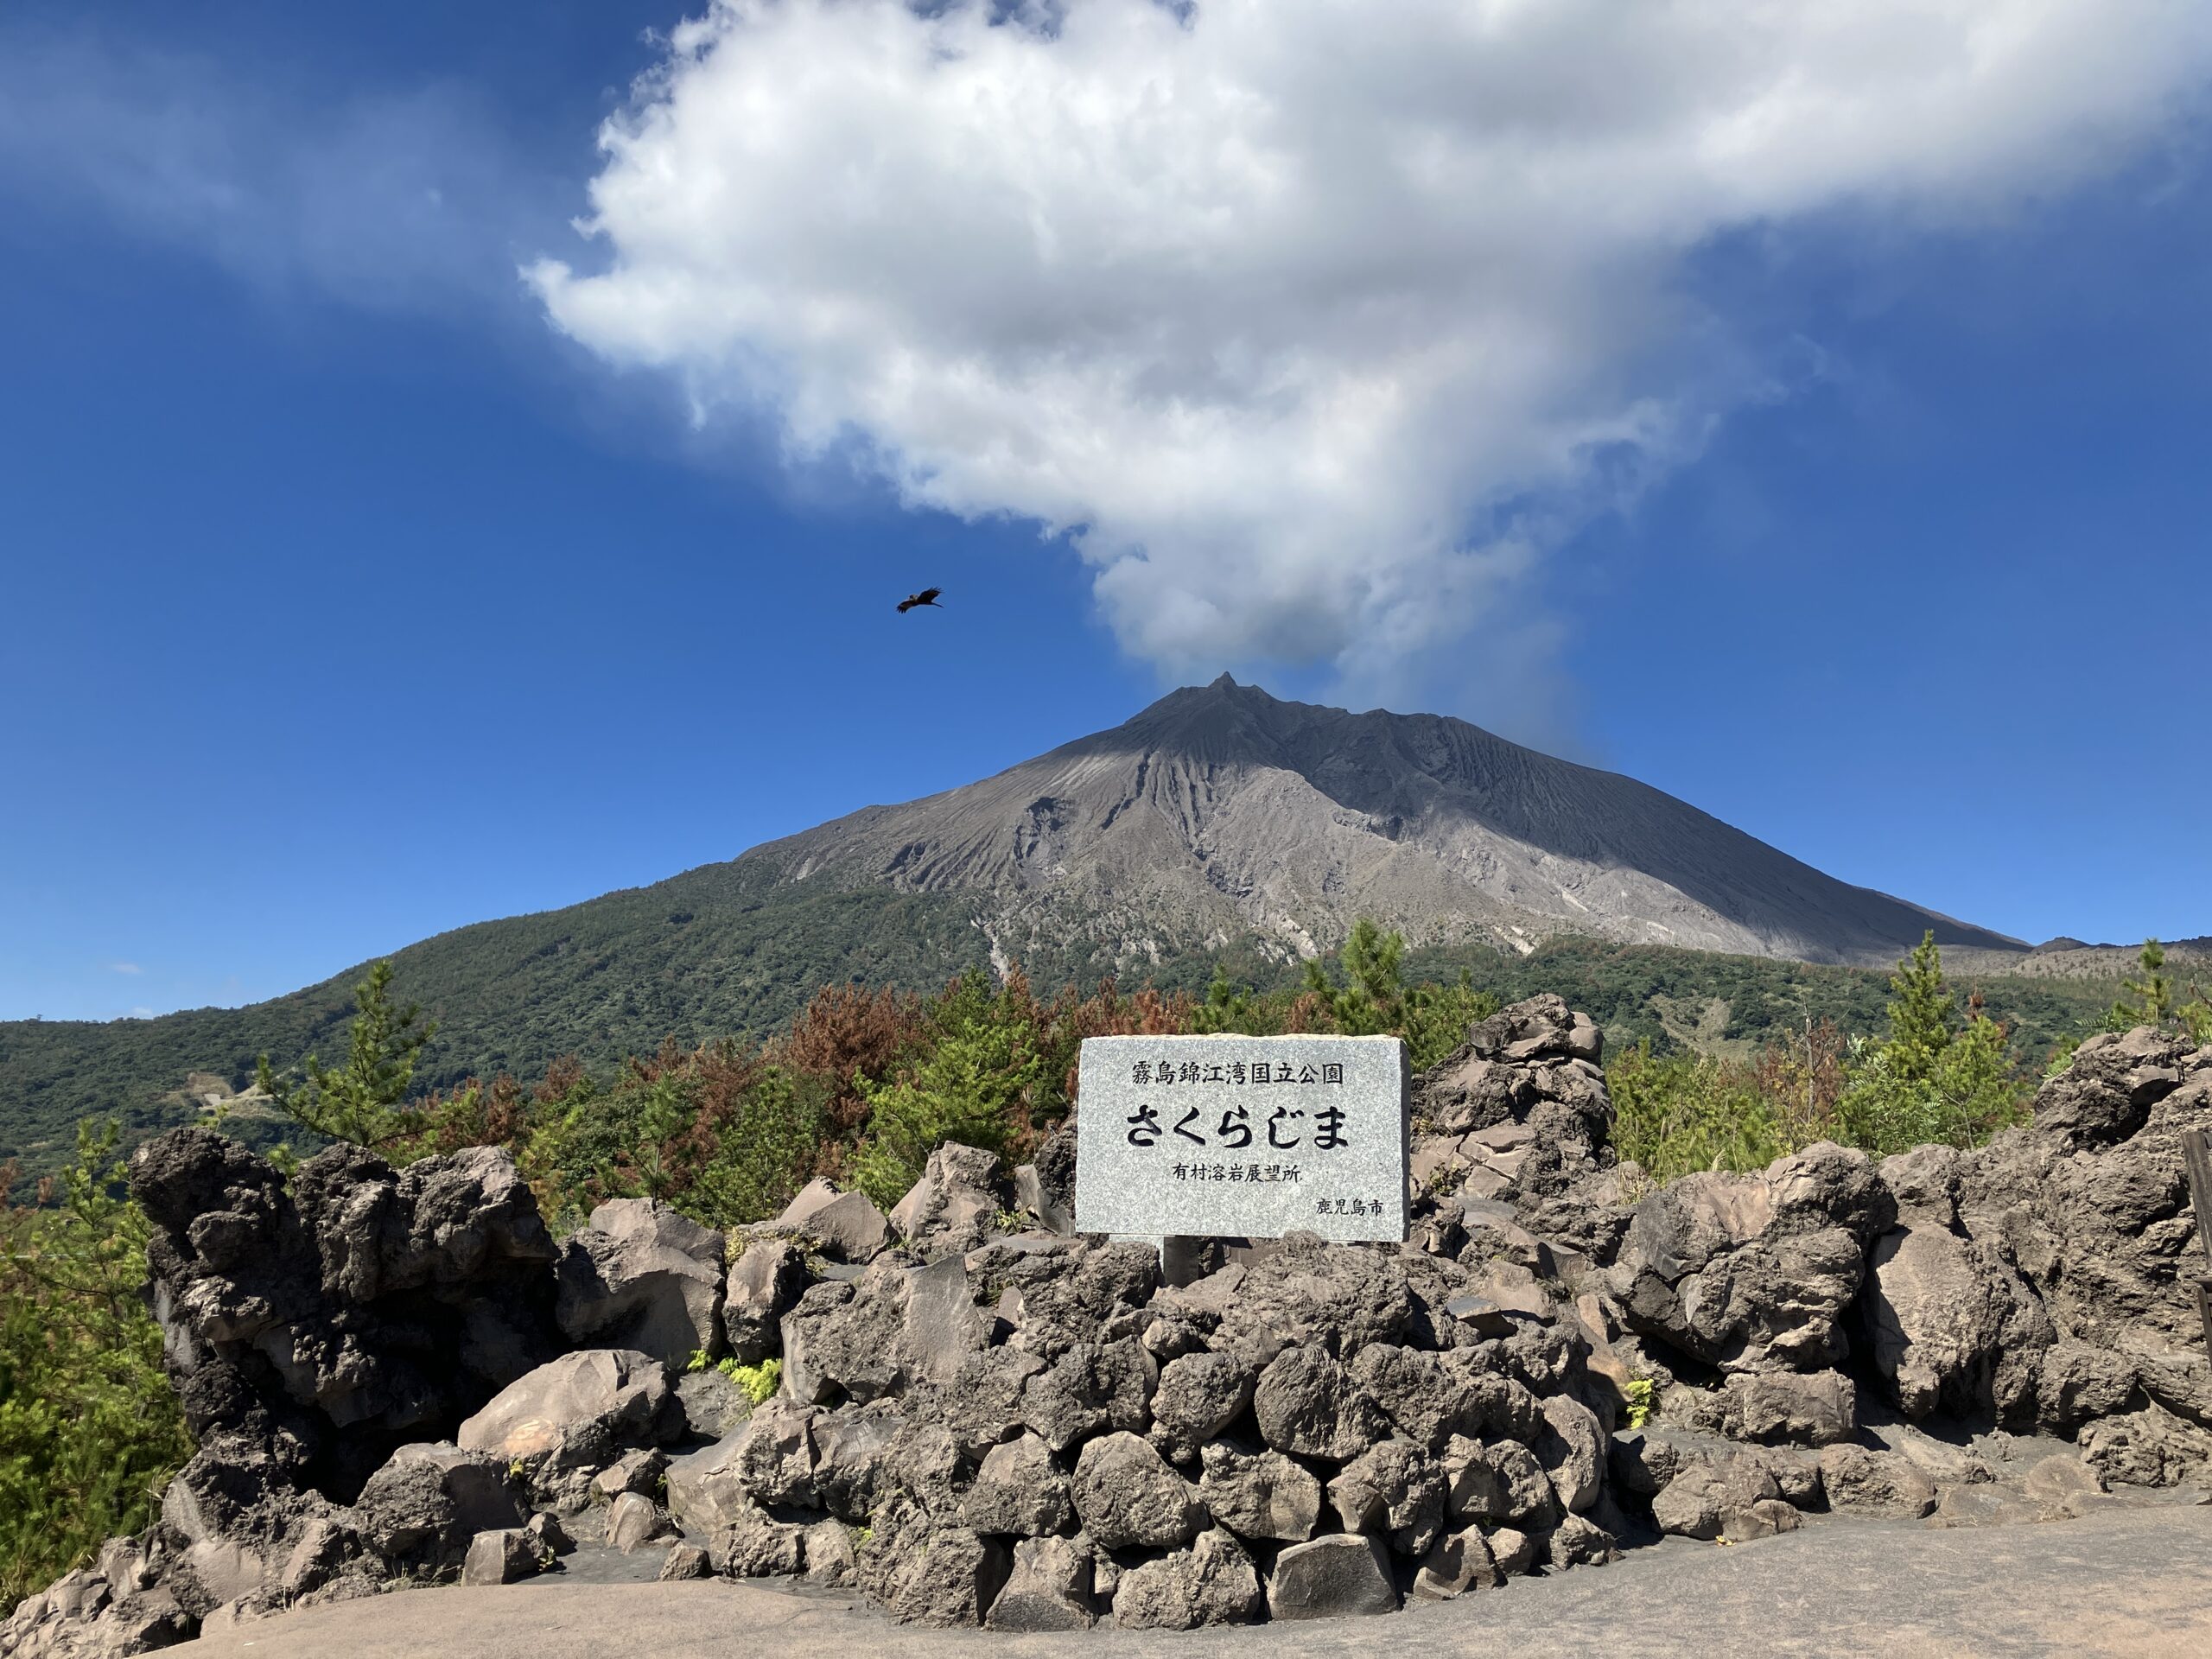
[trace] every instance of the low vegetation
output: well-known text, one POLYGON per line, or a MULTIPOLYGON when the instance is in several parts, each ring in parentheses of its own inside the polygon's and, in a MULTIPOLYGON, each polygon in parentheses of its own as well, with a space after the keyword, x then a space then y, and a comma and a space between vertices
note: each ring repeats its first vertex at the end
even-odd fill
POLYGON ((1750 1063, 1688 1052, 1656 1057, 1648 1040, 1615 1059, 1608 1071, 1618 1149, 1661 1181, 1694 1171, 1754 1169, 1818 1141, 1834 1141, 1881 1155, 1929 1142, 1970 1147, 2024 1118, 2034 1081, 2011 1060, 2005 1028, 1971 994, 1963 1008, 1942 976, 1939 950, 1931 932, 1892 976, 1884 1035, 1847 1037, 1832 1020, 1805 1024, 1802 1035, 1777 1039, 1750 1063))
MULTIPOLYGON (((888 987, 927 996, 958 974, 989 965, 976 895, 776 886, 746 860, 558 911, 477 925, 425 940, 393 955, 394 982, 436 1016, 437 1030, 416 1057, 414 1087, 457 1091, 472 1077, 540 1077, 565 1056, 612 1087, 633 1056, 655 1056, 670 1036, 687 1052, 728 1035, 748 1046, 787 1028, 820 985, 888 987)), ((264 1052, 289 1066, 308 1054, 344 1052, 359 968, 297 993, 248 1007, 103 1022, 0 1020, 0 1161, 16 1158, 29 1179, 57 1171, 71 1156, 77 1122, 116 1117, 125 1143, 206 1114, 188 1075, 243 1090, 264 1052)), ((1847 1033, 1878 1029, 1888 989, 1882 972, 1562 937, 1522 956, 1478 945, 1406 947, 1399 968, 1407 986, 1475 988, 1507 1002, 1551 990, 1596 1019, 1617 1051, 1649 1038, 1656 1053, 1689 1047, 1749 1063, 1765 1045, 1826 1018, 1847 1033)), ((1986 965, 1979 986, 2018 1056, 2041 1059, 2068 1036, 2094 1028, 2113 1000, 2111 981, 2027 976, 1986 965)), ((1270 957, 1256 938, 1145 963, 1144 981, 1202 1002, 1218 972, 1252 993, 1289 1000, 1311 988, 1302 965, 1270 957)), ((1023 963, 1037 984, 1096 984, 1109 963, 1090 954, 1027 954, 1023 963)), ((274 1127, 240 1112, 230 1130, 264 1146, 274 1127)))
POLYGON ((116 1195, 123 1172, 115 1159, 117 1130, 80 1130, 77 1157, 60 1174, 41 1181, 35 1205, 8 1205, 13 1171, 0 1171, 0 1610, 84 1559, 110 1535, 137 1531, 150 1521, 167 1479, 191 1452, 178 1403, 160 1368, 161 1338, 143 1305, 145 1223, 135 1206, 116 1195))

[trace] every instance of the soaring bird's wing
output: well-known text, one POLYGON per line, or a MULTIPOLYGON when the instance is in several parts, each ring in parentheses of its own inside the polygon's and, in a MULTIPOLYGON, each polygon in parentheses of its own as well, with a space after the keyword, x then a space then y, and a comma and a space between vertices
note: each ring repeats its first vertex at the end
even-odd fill
POLYGON ((925 605, 935 605, 943 590, 938 588, 931 587, 922 591, 918 597, 918 602, 925 605))
POLYGON ((897 611, 903 614, 921 602, 918 596, 910 596, 899 603, 896 607, 897 611))

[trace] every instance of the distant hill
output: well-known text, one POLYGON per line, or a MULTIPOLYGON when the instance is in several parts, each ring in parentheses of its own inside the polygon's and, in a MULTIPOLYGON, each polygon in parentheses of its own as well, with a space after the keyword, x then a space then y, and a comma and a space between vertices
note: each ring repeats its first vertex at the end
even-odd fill
MULTIPOLYGON (((425 1004, 442 1026, 419 1075, 430 1086, 506 1070, 527 1078, 564 1053, 604 1067, 661 1044, 765 1032, 785 1020, 820 984, 853 981, 927 990, 963 969, 1018 960, 1041 985, 1120 976, 1198 990, 1219 964, 1252 985, 1280 983, 1364 912, 1407 931, 1415 969, 1471 973, 1509 996, 1556 989, 1598 1015, 1615 1038, 1747 1048, 1808 1014, 1864 1029, 1879 1020, 1887 967, 1929 926, 2037 1047, 2111 999, 2110 986, 2015 979, 2058 964, 2002 936, 1828 877, 1671 798, 1628 779, 1550 759, 1452 719, 1338 711, 1281 701, 1226 679, 1171 694, 1127 723, 968 786, 899 807, 874 807, 725 861, 561 910, 463 927, 395 951, 399 990, 425 1004)), ((143 1020, 0 1023, 0 1157, 50 1169, 79 1116, 114 1115, 142 1130, 197 1116, 210 1089, 194 1072, 242 1087, 259 1052, 290 1065, 311 1050, 340 1054, 358 966, 308 989, 241 1009, 200 1009, 143 1020)))

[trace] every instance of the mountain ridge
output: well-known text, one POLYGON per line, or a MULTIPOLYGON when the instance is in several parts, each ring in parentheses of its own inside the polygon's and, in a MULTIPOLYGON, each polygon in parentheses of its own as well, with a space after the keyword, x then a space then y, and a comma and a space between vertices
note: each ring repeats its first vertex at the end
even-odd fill
POLYGON ((2026 943, 1824 874, 1675 798, 1626 776, 1558 760, 1448 716, 1349 711, 1278 699, 1228 677, 1169 693, 1121 726, 1080 738, 976 782, 896 805, 874 805, 752 849, 739 859, 784 886, 827 878, 912 892, 985 892, 1001 901, 1001 948, 1050 946, 1139 959, 1228 938, 1243 927, 1300 957, 1338 942, 1356 914, 1371 914, 1421 943, 1490 942, 1523 952, 1556 932, 1861 966, 1891 961, 1932 927, 1941 943, 2025 953, 2026 943))

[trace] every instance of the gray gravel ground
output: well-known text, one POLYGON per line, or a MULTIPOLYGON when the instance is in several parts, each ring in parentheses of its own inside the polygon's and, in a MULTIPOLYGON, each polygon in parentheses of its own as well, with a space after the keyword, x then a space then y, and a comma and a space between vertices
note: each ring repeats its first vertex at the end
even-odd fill
POLYGON ((547 1579, 511 1587, 427 1590, 308 1610, 213 1634, 175 1651, 200 1659, 397 1659, 401 1656, 464 1655, 487 1659, 605 1659, 606 1655, 776 1656, 776 1659, 951 1659, 952 1655, 1008 1659, 1334 1659, 1351 1656, 1546 1656, 1876 1655, 1880 1659, 1983 1655, 2212 1655, 2212 1507, 2116 1510, 2045 1524, 1954 1530, 1827 1519, 1784 1536, 1730 1548, 1672 1539, 1608 1567, 1517 1581, 1503 1589, 1387 1618, 1179 1633, 1112 1631, 1022 1637, 893 1626, 854 1599, 714 1580, 671 1585, 547 1579))

